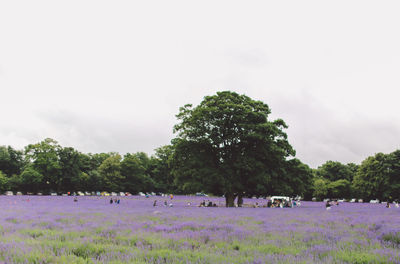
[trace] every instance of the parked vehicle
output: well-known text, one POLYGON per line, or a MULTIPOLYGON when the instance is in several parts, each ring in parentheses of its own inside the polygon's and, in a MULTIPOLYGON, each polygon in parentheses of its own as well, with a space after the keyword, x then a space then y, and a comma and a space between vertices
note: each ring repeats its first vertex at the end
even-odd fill
POLYGON ((290 197, 282 196, 272 196, 271 199, 271 203, 273 204, 275 200, 280 200, 281 202, 285 201, 288 202, 290 201, 290 197))
POLYGON ((49 194, 52 196, 57 196, 57 193, 53 192, 49 194))
POLYGON ((12 191, 7 191, 6 190, 5 195, 9 196, 13 196, 14 195, 12 191))
POLYGON ((23 195, 22 192, 17 192, 16 195, 23 195))
POLYGON ((373 200, 370 200, 370 204, 371 203, 375 204, 381 202, 377 199, 373 200))

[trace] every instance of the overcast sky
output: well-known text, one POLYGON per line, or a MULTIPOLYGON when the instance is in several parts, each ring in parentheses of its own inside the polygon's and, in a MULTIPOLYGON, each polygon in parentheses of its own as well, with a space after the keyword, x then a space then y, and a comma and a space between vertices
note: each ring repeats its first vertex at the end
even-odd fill
POLYGON ((316 167, 328 160, 359 163, 367 157, 378 152, 392 152, 400 147, 400 1, 195 1, 104 1, 100 0, 34 1, 5 0, 0 2, 0 145, 10 145, 19 149, 48 137, 55 139, 63 146, 71 146, 81 151, 94 153, 116 151, 121 153, 143 151, 151 155, 154 149, 170 142, 179 107, 189 103, 196 105, 206 96, 224 90, 230 90, 267 103, 272 109, 271 119, 283 118, 289 126, 287 132, 290 142, 297 152, 297 157, 312 167, 316 167))

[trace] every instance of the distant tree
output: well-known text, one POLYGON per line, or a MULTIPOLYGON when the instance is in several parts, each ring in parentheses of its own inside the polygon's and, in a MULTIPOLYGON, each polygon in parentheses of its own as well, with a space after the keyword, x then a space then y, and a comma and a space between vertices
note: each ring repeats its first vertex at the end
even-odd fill
POLYGON ((124 187, 123 189, 124 178, 121 173, 121 156, 118 154, 113 154, 113 155, 104 160, 100 166, 99 167, 99 172, 104 182, 104 188, 108 191, 123 191, 124 187))
POLYGON ((333 198, 345 198, 347 199, 351 197, 352 193, 351 183, 347 180, 345 179, 342 179, 328 183, 328 197, 333 198))
POLYGON ((58 190, 61 182, 61 167, 59 158, 59 154, 61 147, 58 142, 52 139, 48 138, 36 144, 32 144, 28 145, 25 149, 25 156, 28 162, 32 163, 32 168, 41 175, 43 176, 42 181, 40 185, 40 189, 46 192, 58 190))
POLYGON ((88 179, 86 183, 88 187, 86 189, 90 191, 98 191, 107 190, 105 182, 104 184, 104 179, 101 175, 99 171, 95 169, 96 170, 92 170, 87 173, 88 179))
POLYGON ((400 150, 396 150, 388 155, 388 162, 390 163, 390 167, 387 171, 389 175, 389 198, 392 200, 396 200, 394 199, 400 200, 400 150))
POLYGON ((21 191, 28 192, 39 192, 41 187, 41 185, 43 182, 43 175, 35 170, 32 166, 27 166, 21 174, 18 180, 20 185, 21 191))
POLYGON ((3 193, 9 189, 8 179, 5 174, 1 171, 0 172, 0 193, 3 193))
POLYGON ((273 178, 284 165, 287 158, 294 154, 294 150, 287 141, 287 135, 282 131, 287 127, 283 120, 268 121, 268 116, 270 112, 269 106, 260 101, 256 101, 244 95, 239 95, 233 92, 225 91, 212 96, 206 96, 200 104, 193 109, 191 104, 182 107, 177 117, 181 122, 173 128, 178 135, 174 142, 175 151, 174 156, 174 174, 182 189, 186 191, 203 190, 217 194, 224 193, 227 206, 234 206, 235 197, 250 194, 255 191, 267 190, 273 178), (248 184, 249 180, 258 185, 248 184))
POLYGON ((155 151, 155 155, 151 157, 150 162, 150 175, 154 182, 154 187, 156 192, 171 193, 175 193, 177 190, 174 184, 174 178, 172 174, 171 168, 173 153, 174 149, 172 145, 167 145, 156 149, 155 151))
POLYGON ((24 159, 23 152, 18 150, 13 149, 11 146, 5 147, 7 146, 0 146, 0 170, 9 177, 20 174, 22 170, 25 165, 24 159))
POLYGON ((141 191, 144 192, 149 192, 153 190, 153 181, 147 173, 147 168, 151 162, 146 153, 141 152, 133 154, 127 153, 124 157, 121 163, 121 173, 124 179, 124 189, 132 193, 137 193, 141 191))
POLYGON ((109 153, 99 153, 93 154, 89 153, 88 155, 89 159, 88 165, 87 167, 89 168, 88 171, 98 169, 100 166, 104 161, 105 160, 110 157, 113 156, 117 155, 118 153, 111 152, 109 153))
POLYGON ((361 164, 354 179, 353 184, 356 191, 363 199, 368 200, 376 198, 382 200, 390 199, 391 193, 391 184, 390 180, 391 168, 392 168, 390 156, 382 153, 378 153, 374 156, 371 156, 364 160, 361 164))
POLYGON ((354 163, 348 163, 347 166, 350 171, 352 176, 351 181, 355 178, 354 177, 356 174, 360 166, 354 163))
POLYGON ((319 200, 321 200, 327 197, 328 195, 328 193, 330 181, 326 179, 316 177, 318 178, 314 178, 314 185, 313 183, 314 189, 313 196, 319 200))
POLYGON ((319 177, 322 177, 331 181, 335 181, 343 179, 349 181, 350 183, 353 179, 354 175, 356 169, 353 164, 346 165, 336 161, 328 161, 318 168, 316 172, 319 177))
MULTIPOLYGON (((292 159, 286 162, 284 177, 281 182, 283 183, 282 186, 288 186, 286 191, 281 191, 280 194, 294 196, 299 195, 305 197, 308 193, 312 192, 313 176, 312 171, 309 166, 303 163, 298 159, 292 159)), ((310 196, 312 195, 307 195, 310 196)))
POLYGON ((81 153, 80 153, 70 146, 65 148, 60 148, 58 152, 60 169, 60 178, 58 182, 58 186, 57 189, 63 191, 63 192, 74 191, 82 190, 82 181, 81 177, 83 173, 82 168, 83 162, 81 153))

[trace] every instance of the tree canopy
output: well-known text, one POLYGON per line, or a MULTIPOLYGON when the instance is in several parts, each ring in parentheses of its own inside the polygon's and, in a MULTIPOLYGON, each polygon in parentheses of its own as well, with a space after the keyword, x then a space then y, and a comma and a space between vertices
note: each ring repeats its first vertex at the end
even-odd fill
POLYGON ((174 144, 175 148, 174 159, 175 165, 173 169, 177 181, 182 182, 182 190, 199 189, 217 194, 224 194, 227 201, 227 206, 233 206, 233 202, 236 196, 265 194, 266 191, 272 191, 271 186, 275 179, 279 178, 281 171, 285 166, 287 158, 296 153, 289 143, 284 129, 288 127, 281 118, 270 122, 267 117, 271 112, 267 104, 233 92, 225 91, 212 96, 206 96, 202 102, 194 108, 189 104, 181 107, 177 117, 180 122, 175 126, 174 130, 177 134, 174 144))

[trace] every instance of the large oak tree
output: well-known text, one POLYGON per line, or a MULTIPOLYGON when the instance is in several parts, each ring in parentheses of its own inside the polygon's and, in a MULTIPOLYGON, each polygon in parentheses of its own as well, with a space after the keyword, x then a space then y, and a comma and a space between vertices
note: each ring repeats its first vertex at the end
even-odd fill
POLYGON ((228 91, 224 91, 212 96, 206 96, 198 106, 194 107, 189 104, 181 107, 177 117, 180 122, 174 127, 177 137, 172 141, 175 146, 174 159, 174 172, 176 181, 182 183, 181 187, 184 192, 201 190, 217 194, 224 194, 226 199, 226 206, 234 206, 234 201, 237 196, 265 194, 267 192, 273 192, 270 187, 275 183, 286 164, 287 158, 295 154, 287 139, 287 135, 283 130, 288 127, 281 118, 270 122, 267 117, 271 112, 267 104, 252 99, 247 96, 228 91))

